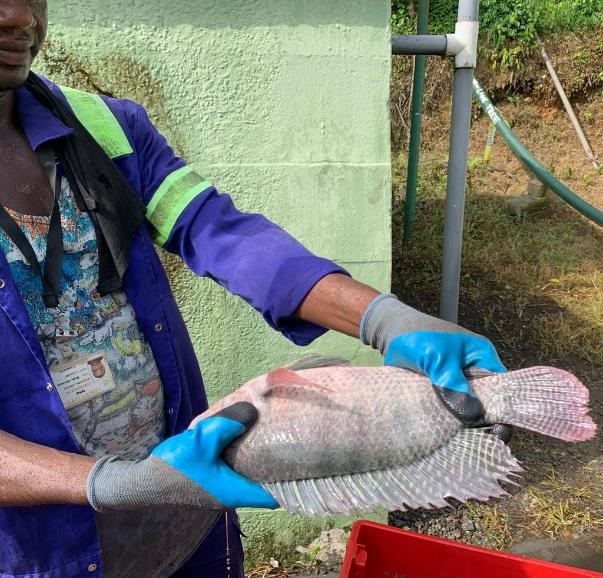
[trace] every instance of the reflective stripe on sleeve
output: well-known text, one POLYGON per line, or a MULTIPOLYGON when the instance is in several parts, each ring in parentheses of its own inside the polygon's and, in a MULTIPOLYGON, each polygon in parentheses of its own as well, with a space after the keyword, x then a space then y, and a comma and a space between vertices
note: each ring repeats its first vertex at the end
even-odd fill
POLYGON ((178 218, 192 200, 200 193, 211 187, 211 183, 199 176, 192 168, 185 166, 168 175, 152 197, 147 207, 147 219, 153 227, 152 235, 155 243, 162 245, 166 242, 178 218))
POLYGON ((120 124, 108 106, 99 95, 89 93, 66 87, 60 87, 63 93, 77 118, 96 141, 104 150, 110 158, 131 154, 133 150, 120 124))

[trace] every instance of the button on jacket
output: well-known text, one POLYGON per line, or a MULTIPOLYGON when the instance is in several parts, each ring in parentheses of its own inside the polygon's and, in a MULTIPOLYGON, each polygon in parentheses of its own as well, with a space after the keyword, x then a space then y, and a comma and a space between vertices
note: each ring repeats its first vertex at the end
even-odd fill
MULTIPOLYGON (((238 212, 228 195, 221 194, 184 164, 150 122, 144 109, 129 101, 101 97, 113 123, 116 119, 127 140, 127 147, 110 156, 147 208, 147 219, 134 238, 123 288, 135 311, 138 323, 153 351, 164 387, 166 419, 170 435, 185 430, 192 418, 208 406, 195 353, 152 242, 177 255, 198 275, 210 277, 254 307, 271 326, 299 345, 305 345, 324 332, 322 328, 291 317, 315 283, 327 274, 345 271, 331 261, 313 255, 279 227, 259 215, 238 212)), ((80 454, 65 409, 53 384, 41 347, 17 287, 12 278, 5 256, 0 250, 0 367, 0 429, 27 441, 80 454)), ((60 578, 102 575, 102 560, 93 511, 89 506, 46 505, 33 507, 0 508, 0 576, 60 578)), ((33 149, 70 134, 70 130, 34 98, 25 87, 15 91, 16 113, 33 149)), ((57 95, 64 99, 62 90, 50 84, 57 95)))

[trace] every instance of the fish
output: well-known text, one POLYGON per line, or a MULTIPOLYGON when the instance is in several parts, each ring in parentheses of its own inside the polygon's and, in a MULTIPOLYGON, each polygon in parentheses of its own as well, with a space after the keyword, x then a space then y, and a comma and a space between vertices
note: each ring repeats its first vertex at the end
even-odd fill
POLYGON ((445 409, 427 377, 409 370, 391 366, 369 367, 352 366, 336 358, 312 355, 251 380, 213 405, 190 424, 210 416, 237 402, 250 402, 258 410, 258 420, 250 430, 227 447, 221 458, 239 474, 259 483, 289 512, 311 517, 335 514, 357 514, 385 508, 390 511, 423 508, 444 508, 455 502, 484 501, 509 495, 504 484, 519 485, 523 469, 507 445, 489 432, 488 425, 503 423, 570 442, 587 440, 595 436, 596 426, 589 414, 589 391, 573 374, 553 367, 539 366, 498 374, 475 370, 467 376, 485 409, 485 427, 467 428, 445 409))

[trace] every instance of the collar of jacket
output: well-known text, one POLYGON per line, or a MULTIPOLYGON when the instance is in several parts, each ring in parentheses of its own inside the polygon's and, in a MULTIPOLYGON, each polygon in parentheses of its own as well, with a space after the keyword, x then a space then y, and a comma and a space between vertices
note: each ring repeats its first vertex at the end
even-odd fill
MULTIPOLYGON (((123 276, 128 266, 132 239, 145 219, 146 207, 102 148, 85 128, 64 100, 53 93, 46 83, 31 72, 25 88, 43 110, 42 120, 49 120, 48 113, 56 120, 51 121, 53 132, 56 136, 56 150, 67 177, 78 199, 90 213, 95 225, 99 255, 99 293, 104 294, 121 289, 123 276)), ((50 139, 40 133, 29 136, 32 146, 39 146, 50 139)), ((21 100, 18 104, 18 113, 23 114, 21 100)))

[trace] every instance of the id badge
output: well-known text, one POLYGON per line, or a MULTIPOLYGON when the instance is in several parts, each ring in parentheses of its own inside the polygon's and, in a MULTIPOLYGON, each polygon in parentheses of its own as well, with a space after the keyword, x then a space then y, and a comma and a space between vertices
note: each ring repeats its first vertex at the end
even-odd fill
POLYGON ((97 352, 90 355, 69 360, 51 368, 50 372, 65 409, 69 409, 86 402, 114 389, 116 385, 107 361, 104 352, 97 352))

